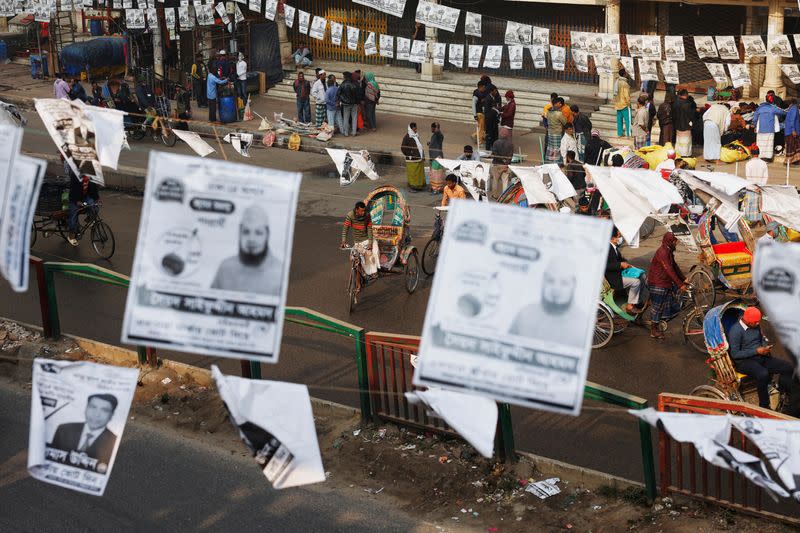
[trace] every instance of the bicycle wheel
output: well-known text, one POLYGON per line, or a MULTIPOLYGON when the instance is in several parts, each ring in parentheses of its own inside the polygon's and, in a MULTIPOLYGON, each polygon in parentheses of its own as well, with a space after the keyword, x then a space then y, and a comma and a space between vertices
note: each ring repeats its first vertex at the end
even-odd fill
POLYGON ((429 276, 433 276, 435 272, 436 266, 438 259, 440 239, 432 239, 427 242, 423 251, 421 265, 424 273, 429 276))
POLYGON ((115 251, 115 238, 109 225, 101 220, 97 220, 91 227, 90 233, 92 246, 97 255, 103 259, 110 259, 113 255, 115 251))
POLYGON ((175 146, 177 140, 177 136, 172 128, 172 124, 170 123, 161 127, 161 139, 163 143, 167 146, 171 147, 175 146))
POLYGON ((697 306, 707 309, 713 307, 715 300, 715 287, 714 282, 710 274, 704 268, 696 268, 689 274, 689 282, 693 287, 694 300, 697 306))
POLYGON ((419 261, 417 252, 414 249, 409 256, 404 268, 405 286, 408 293, 411 294, 416 290, 419 280, 419 261))
POLYGON ((356 291, 357 287, 356 280, 357 273, 355 269, 351 267, 347 293, 348 295, 348 313, 352 313, 354 309, 357 302, 356 299, 356 291))
POLYGON ((146 131, 144 127, 140 124, 136 125, 129 130, 130 134, 133 139, 138 141, 144 138, 146 131))
POLYGON ((644 221, 642 225, 639 230, 639 238, 644 239, 648 237, 652 234, 655 229, 656 225, 656 220, 648 216, 644 221))
POLYGON ((684 342, 689 345, 697 351, 701 353, 706 353, 707 349, 705 344, 703 327, 704 325, 704 315, 702 309, 697 308, 693 310, 684 318, 682 328, 683 332, 684 342))
POLYGON ((594 349, 606 346, 612 338, 614 333, 614 324, 612 314, 602 305, 598 305, 596 323, 594 331, 592 347, 594 349))

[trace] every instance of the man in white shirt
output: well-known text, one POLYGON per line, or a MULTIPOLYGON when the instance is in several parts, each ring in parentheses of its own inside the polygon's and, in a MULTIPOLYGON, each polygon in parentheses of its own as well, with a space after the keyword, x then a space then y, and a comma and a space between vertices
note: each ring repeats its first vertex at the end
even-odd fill
POLYGON ((667 158, 656 166, 655 171, 659 172, 663 170, 667 169, 671 171, 675 169, 675 164, 676 152, 673 150, 667 150, 667 158))
POLYGON ((758 149, 752 149, 752 157, 745 166, 745 177, 748 182, 748 186, 742 202, 741 209, 746 219, 750 222, 757 222, 761 220, 760 207, 760 196, 755 187, 765 186, 768 181, 768 164, 758 157, 758 149))
POLYGON ((236 88, 237 92, 242 101, 246 104, 248 95, 247 94, 247 64, 245 60, 244 54, 240 52, 238 56, 238 60, 236 64, 236 75, 237 73, 236 88))
MULTIPOLYGON (((315 123, 317 127, 320 127, 327 117, 326 94, 325 80, 326 76, 326 72, 320 68, 316 68, 316 79, 311 88, 311 96, 315 102, 315 123)), ((335 125, 331 124, 329 125, 332 127, 335 125)))
POLYGON ((574 135, 574 128, 572 123, 567 123, 564 127, 564 134, 561 140, 560 150, 562 161, 566 161, 566 156, 567 152, 571 151, 578 154, 577 141, 574 135))
POLYGON ((762 186, 767 184, 768 178, 768 167, 767 163, 758 157, 757 149, 753 154, 753 157, 748 162, 745 167, 745 172, 746 178, 751 185, 755 185, 762 186))

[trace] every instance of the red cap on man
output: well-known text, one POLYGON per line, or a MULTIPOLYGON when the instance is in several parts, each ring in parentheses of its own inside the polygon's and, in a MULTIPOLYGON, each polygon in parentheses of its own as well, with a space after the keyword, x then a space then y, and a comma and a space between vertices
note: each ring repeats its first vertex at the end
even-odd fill
POLYGON ((762 319, 762 314, 758 308, 754 307, 747 307, 744 312, 742 318, 745 323, 752 324, 757 324, 762 319))

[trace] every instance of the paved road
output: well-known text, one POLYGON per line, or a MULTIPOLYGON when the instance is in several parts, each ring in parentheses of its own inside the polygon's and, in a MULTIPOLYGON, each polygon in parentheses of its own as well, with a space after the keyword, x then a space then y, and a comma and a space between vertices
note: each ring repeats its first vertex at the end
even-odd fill
POLYGON ((436 529, 387 504, 326 484, 276 491, 271 488, 251 458, 207 445, 199 441, 177 435, 156 425, 147 425, 137 420, 128 422, 110 481, 103 497, 93 497, 37 481, 27 475, 26 464, 29 426, 30 394, 0 380, 0 427, 4 428, 0 444, 0 530, 8 532, 69 531, 228 531, 393 532, 428 532, 436 529))
MULTIPOLYGON (((345 189, 338 188, 335 181, 319 170, 325 162, 325 157, 281 151, 261 151, 258 164, 306 170, 298 209, 288 304, 308 307, 372 330, 417 335, 421 329, 431 282, 424 277, 416 294, 408 296, 399 277, 384 278, 368 288, 358 309, 349 317, 346 310, 344 288, 348 269, 345 254, 336 249, 343 215, 374 186, 364 179, 345 189)), ((633 479, 642 479, 637 425, 623 410, 589 403, 583 415, 575 418, 515 408, 516 443, 520 449, 633 479)), ((660 391, 685 393, 708 378, 703 355, 686 350, 678 334, 680 322, 675 322, 666 342, 652 342, 644 329, 632 327, 616 338, 608 348, 593 353, 588 379, 655 401, 660 391)), ((357 406, 357 394, 332 391, 325 387, 357 387, 352 345, 340 337, 287 324, 279 365, 263 367, 264 377, 308 383, 316 396, 357 406)), ((63 331, 118 344, 125 297, 124 290, 87 281, 58 279, 57 290, 63 331)), ((38 240, 33 252, 47 260, 89 261, 129 275, 141 204, 139 197, 108 191, 103 194, 104 214, 117 236, 117 252, 111 261, 97 261, 87 241, 74 249, 55 237, 38 240)), ((0 314, 39 325, 40 321, 36 291, 16 296, 3 286, 0 290, 0 314)), ((432 225, 432 206, 438 199, 427 193, 409 193, 415 242, 422 248, 432 225)), ((205 367, 215 362, 229 372, 238 372, 238 362, 167 352, 162 355, 205 367)), ((401 186, 403 179, 396 168, 382 169, 385 180, 401 186)), ((648 246, 643 246, 637 263, 644 267, 649 263, 648 246)), ((135 152, 126 164, 147 165, 140 152, 135 152)))

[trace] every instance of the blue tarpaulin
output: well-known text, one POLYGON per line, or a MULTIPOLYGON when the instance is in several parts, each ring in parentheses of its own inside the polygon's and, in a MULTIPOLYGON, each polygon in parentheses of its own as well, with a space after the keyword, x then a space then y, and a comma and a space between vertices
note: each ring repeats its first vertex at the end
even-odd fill
POLYGON ((64 47, 60 55, 61 63, 66 74, 73 76, 77 76, 83 71, 108 67, 125 66, 125 51, 126 39, 122 37, 102 37, 86 41, 73 43, 64 47))

